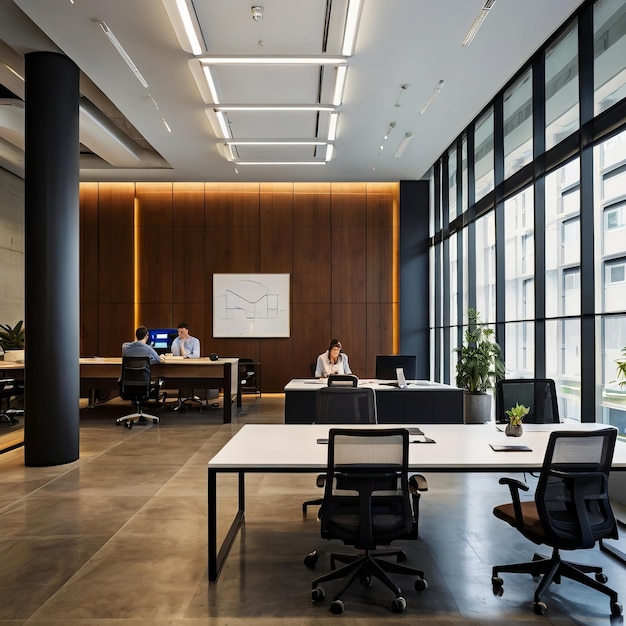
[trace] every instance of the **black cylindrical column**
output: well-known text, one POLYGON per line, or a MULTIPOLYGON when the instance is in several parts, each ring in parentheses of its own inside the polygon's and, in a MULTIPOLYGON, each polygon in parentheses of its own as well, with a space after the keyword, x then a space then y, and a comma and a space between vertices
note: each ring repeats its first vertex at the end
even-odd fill
POLYGON ((32 466, 47 466, 68 463, 79 458, 79 126, 78 115, 79 93, 79 72, 75 64, 62 54, 50 52, 32 52, 25 56, 25 348, 25 464, 32 466))

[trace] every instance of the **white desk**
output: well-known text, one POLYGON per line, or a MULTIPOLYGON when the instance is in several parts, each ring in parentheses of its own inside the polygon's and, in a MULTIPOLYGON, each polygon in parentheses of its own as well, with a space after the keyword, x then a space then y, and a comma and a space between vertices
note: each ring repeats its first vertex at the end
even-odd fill
MULTIPOLYGON (((216 581, 238 531, 244 519, 245 505, 245 473, 319 473, 325 470, 327 461, 327 445, 317 443, 317 439, 327 437, 330 425, 303 425, 295 424, 275 425, 250 424, 245 426, 208 462, 208 576, 210 581, 216 581), (238 473, 238 510, 222 545, 217 547, 217 477, 218 473, 238 473)), ((438 424, 420 425, 421 430, 436 443, 411 443, 409 466, 412 471, 427 472, 506 472, 535 471, 541 468, 550 431, 558 429, 567 430, 604 428, 602 424, 566 424, 541 425, 541 429, 530 429, 518 438, 507 437, 492 424, 438 424), (528 445, 532 452, 494 452, 488 444, 528 445)), ((615 450, 612 468, 616 470, 626 470, 626 443, 618 441, 615 450)), ((384 428, 391 425, 373 425, 363 427, 384 428)))
MULTIPOLYGON (((374 390, 378 422, 388 424, 401 424, 463 423, 463 390, 450 385, 424 380, 409 380, 407 389, 399 389, 384 383, 391 382, 374 379, 359 379, 359 387, 368 387, 374 390)), ((311 424, 315 422, 317 390, 327 385, 327 379, 293 379, 284 387, 285 395, 285 424, 311 424)))

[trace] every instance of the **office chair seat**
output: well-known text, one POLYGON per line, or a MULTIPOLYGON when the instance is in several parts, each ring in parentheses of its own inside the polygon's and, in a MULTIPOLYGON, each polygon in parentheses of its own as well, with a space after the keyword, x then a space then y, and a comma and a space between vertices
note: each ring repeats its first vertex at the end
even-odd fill
POLYGON ((5 424, 9 426, 13 426, 19 422, 18 416, 22 416, 25 412, 21 409, 17 409, 11 408, 11 399, 24 395, 24 390, 22 385, 11 378, 0 379, 0 424, 5 424), (6 400, 6 407, 2 406, 6 400))

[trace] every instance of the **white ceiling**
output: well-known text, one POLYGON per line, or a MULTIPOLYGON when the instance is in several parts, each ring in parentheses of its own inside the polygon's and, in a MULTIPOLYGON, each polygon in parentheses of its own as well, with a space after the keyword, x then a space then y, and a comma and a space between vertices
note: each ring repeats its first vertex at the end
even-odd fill
MULTIPOLYGON (((320 161, 319 165, 237 165, 224 146, 206 85, 196 79, 199 62, 181 47, 163 0, 0 0, 0 62, 0 81, 17 99, 0 99, 0 164, 20 175, 23 171, 23 139, 15 129, 23 115, 24 84, 6 69, 7 65, 23 75, 23 54, 33 50, 60 50, 73 59, 82 72, 81 91, 87 100, 81 110, 81 143, 94 153, 81 159, 81 180, 218 181, 386 181, 422 178, 437 157, 518 69, 583 0, 497 0, 471 45, 462 48, 461 42, 485 0, 363 0, 354 55, 347 58, 348 67, 332 160, 324 165, 325 146, 237 146, 234 157, 245 160, 320 161), (149 86, 142 86, 97 24, 104 20, 128 53, 149 86), (111 141, 94 120, 102 111, 117 123, 118 141, 111 141), (440 79, 446 83, 424 115, 419 114, 440 79), (401 158, 392 157, 406 133, 414 135, 401 158), (386 142, 383 138, 393 121, 395 125, 386 142)), ((347 0, 192 0, 208 55, 340 55, 347 0), (253 21, 251 6, 263 5, 263 20, 253 21)), ((335 65, 270 66, 213 66, 221 104, 330 104, 334 85, 335 65)), ((228 111, 231 134, 237 139, 327 139, 329 112, 246 112, 228 111)))

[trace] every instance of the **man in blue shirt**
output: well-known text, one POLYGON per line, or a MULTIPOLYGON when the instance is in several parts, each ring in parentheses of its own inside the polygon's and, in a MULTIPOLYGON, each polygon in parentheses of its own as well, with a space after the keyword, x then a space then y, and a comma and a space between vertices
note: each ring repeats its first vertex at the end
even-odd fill
POLYGON ((149 341, 149 331, 145 326, 141 326, 135 330, 136 341, 130 342, 124 342, 122 345, 122 356, 139 357, 146 356, 150 358, 150 364, 154 364, 165 360, 163 356, 160 357, 154 349, 146 343, 149 341))
POLYGON ((184 358, 200 358, 200 341, 189 334, 187 322, 180 322, 177 329, 178 336, 172 343, 171 350, 173 356, 181 356, 184 358))

